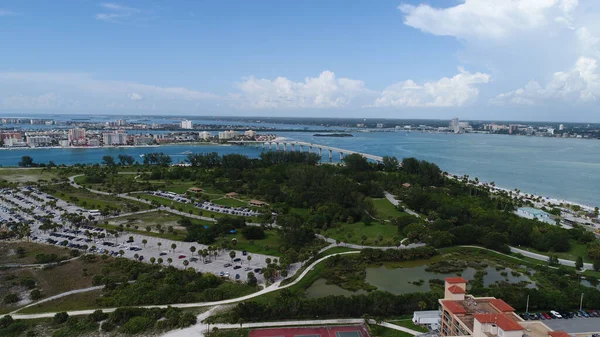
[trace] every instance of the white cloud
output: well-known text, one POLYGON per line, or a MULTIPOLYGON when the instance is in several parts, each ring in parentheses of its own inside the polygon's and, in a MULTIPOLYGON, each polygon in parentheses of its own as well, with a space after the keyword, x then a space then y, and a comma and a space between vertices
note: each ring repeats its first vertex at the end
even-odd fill
POLYGON ((197 101, 207 104, 220 99, 218 95, 180 87, 164 87, 131 82, 102 80, 98 80, 87 74, 73 73, 0 73, 0 108, 24 109, 59 108, 67 109, 74 106, 71 102, 79 102, 78 107, 93 109, 103 106, 107 106, 140 109, 150 106, 166 109, 174 108, 183 109, 195 109, 197 101), (147 105, 140 104, 147 101, 147 105))
POLYGON ((540 85, 537 81, 531 81, 522 88, 509 92, 501 94, 492 100, 492 103, 499 104, 526 104, 531 105, 543 103, 552 103, 558 101, 569 103, 573 101, 583 103, 595 101, 600 95, 600 75, 598 72, 598 60, 585 57, 580 57, 571 70, 554 73, 552 77, 545 86, 540 85))
POLYGON ((411 80, 406 81, 394 84, 386 88, 375 101, 374 106, 379 107, 451 107, 462 106, 467 103, 474 100, 479 94, 479 90, 476 85, 490 82, 490 75, 483 73, 471 73, 460 68, 460 73, 450 78, 445 77, 439 80, 431 82, 427 82, 421 85, 411 80))
POLYGON ((117 21, 133 16, 135 14, 140 12, 139 9, 117 4, 113 3, 103 3, 99 5, 109 12, 99 13, 95 16, 97 20, 106 21, 110 22, 117 21))
POLYGON ((398 7, 401 12, 405 14, 405 25, 436 35, 444 35, 467 39, 475 38, 480 39, 496 39, 503 38, 521 31, 526 31, 543 27, 550 21, 557 21, 570 26, 573 19, 573 13, 578 4, 578 0, 463 0, 461 4, 446 8, 436 8, 423 4, 416 6, 407 4, 403 4, 398 7))
POLYGON ((370 91, 366 89, 363 81, 344 78, 337 78, 332 71, 324 71, 317 77, 311 77, 305 78, 304 82, 294 82, 284 77, 279 77, 273 80, 250 77, 237 84, 240 94, 235 94, 231 96, 234 100, 241 101, 242 105, 255 108, 337 108, 347 106, 352 103, 355 98, 359 98, 363 95, 369 95, 370 91))
POLYGON ((137 93, 132 93, 128 95, 129 99, 134 101, 138 101, 143 99, 143 96, 137 93))
POLYGON ((110 10, 126 12, 139 12, 139 9, 121 5, 113 3, 104 3, 100 5, 102 6, 102 7, 110 10))

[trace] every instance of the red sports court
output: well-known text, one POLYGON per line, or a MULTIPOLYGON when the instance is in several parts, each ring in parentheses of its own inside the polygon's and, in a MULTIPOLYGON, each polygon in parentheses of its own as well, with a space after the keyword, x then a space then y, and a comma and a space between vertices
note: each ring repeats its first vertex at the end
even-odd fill
POLYGON ((366 328, 362 325, 353 325, 351 326, 338 326, 316 327, 300 327, 259 329, 251 330, 248 337, 370 337, 370 336, 366 328))

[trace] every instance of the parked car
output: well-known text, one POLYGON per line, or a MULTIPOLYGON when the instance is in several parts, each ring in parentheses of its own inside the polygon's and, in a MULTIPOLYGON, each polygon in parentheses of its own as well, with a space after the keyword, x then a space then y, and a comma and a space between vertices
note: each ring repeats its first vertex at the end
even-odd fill
POLYGON ((243 268, 239 265, 237 265, 232 268, 234 269, 238 269, 243 268))
POLYGON ((235 279, 240 279, 240 274, 236 274, 235 279))
POLYGON ((241 258, 236 258, 232 260, 235 262, 240 262, 241 260, 241 258))
POLYGON ((160 255, 158 256, 164 256, 168 254, 166 252, 162 252, 158 254, 160 255))
POLYGON ((552 310, 551 312, 550 310, 550 315, 554 318, 559 319, 563 318, 561 314, 559 312, 552 310))
POLYGON ((586 318, 590 317, 588 313, 587 312, 583 310, 579 310, 580 314, 584 317, 586 318))
POLYGON ((247 251, 243 250, 245 251, 242 251, 242 255, 245 256, 247 255, 247 251))
POLYGON ((549 320, 553 318, 548 314, 549 313, 544 312, 542 314, 546 320, 549 320))
POLYGON ((228 263, 224 264, 224 268, 225 266, 226 268, 232 266, 232 264, 228 263))
POLYGON ((198 260, 198 258, 192 257, 191 259, 190 257, 190 262, 197 262, 198 260))

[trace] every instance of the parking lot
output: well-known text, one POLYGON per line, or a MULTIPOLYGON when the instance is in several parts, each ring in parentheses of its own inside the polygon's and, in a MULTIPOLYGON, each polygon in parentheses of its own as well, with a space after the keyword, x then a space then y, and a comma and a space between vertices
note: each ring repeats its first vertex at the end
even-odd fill
POLYGON ((564 312, 558 313, 554 311, 539 313, 520 314, 521 317, 533 324, 540 323, 544 324, 553 330, 563 330, 569 333, 577 333, 600 332, 600 312, 595 310, 582 310, 580 311, 564 312))
POLYGON ((569 333, 597 332, 600 332, 600 318, 576 318, 570 319, 559 319, 547 320, 543 322, 545 324, 549 327, 554 330, 563 330, 569 333))
POLYGON ((163 258, 163 265, 168 265, 168 258, 172 260, 170 265, 180 268, 193 268, 201 272, 207 272, 234 280, 246 281, 248 272, 254 272, 259 282, 263 284, 264 280, 260 272, 266 266, 266 258, 274 259, 277 257, 235 251, 235 262, 229 257, 230 251, 225 250, 219 251, 217 256, 213 256, 204 260, 199 252, 209 246, 191 242, 183 242, 124 232, 117 237, 100 228, 89 225, 84 225, 79 228, 72 227, 64 219, 64 213, 75 213, 88 217, 90 212, 48 195, 34 188, 27 187, 16 190, 6 189, 0 190, 0 222, 30 222, 31 239, 38 243, 59 245, 92 253, 113 255, 118 257, 119 251, 123 251, 123 257, 135 259, 144 263, 150 263, 150 257, 163 258), (60 225, 55 231, 41 230, 40 225, 51 223, 60 225), (192 245, 197 249, 193 254, 189 249, 192 245), (186 260, 190 263, 187 267, 183 264, 186 260), (127 242, 131 236, 134 242, 127 242), (175 249, 171 248, 172 244, 176 245, 175 249), (148 241, 144 246, 143 240, 148 241), (247 261, 250 255, 252 260, 247 261))

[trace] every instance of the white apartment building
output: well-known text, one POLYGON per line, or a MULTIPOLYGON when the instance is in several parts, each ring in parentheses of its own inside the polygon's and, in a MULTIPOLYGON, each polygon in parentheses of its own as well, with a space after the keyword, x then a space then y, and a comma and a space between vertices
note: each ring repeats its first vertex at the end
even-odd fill
POLYGON ((239 136, 240 135, 238 131, 231 130, 229 131, 218 132, 218 138, 221 140, 225 140, 234 138, 239 136))
POLYGON ((193 129, 193 125, 192 121, 188 120, 183 120, 185 121, 181 121, 180 126, 183 129, 193 129))
POLYGON ((127 133, 116 132, 114 133, 103 133, 103 141, 104 145, 122 145, 127 143, 127 133))
POLYGON ((199 132, 199 139, 205 140, 205 141, 209 140, 212 136, 211 133, 210 133, 206 131, 201 131, 203 132, 199 132))
POLYGON ((52 138, 48 136, 28 136, 27 139, 27 144, 32 147, 37 147, 50 145, 52 141, 52 138))
POLYGON ((252 130, 249 130, 244 133, 244 135, 247 137, 253 138, 255 137, 257 133, 256 132, 252 130))

